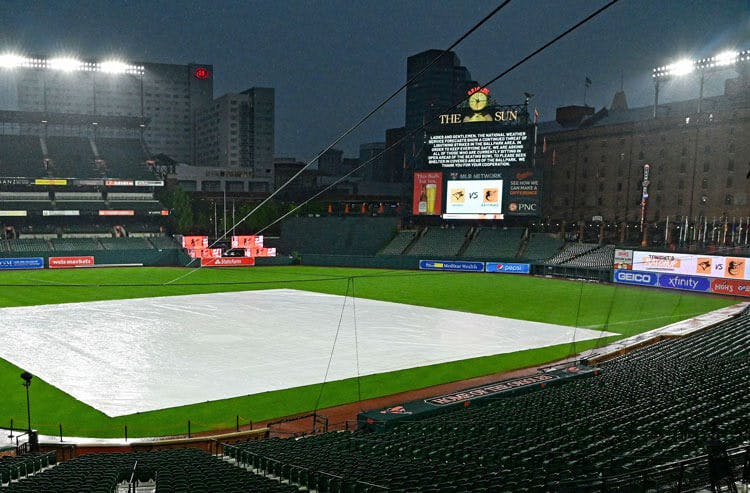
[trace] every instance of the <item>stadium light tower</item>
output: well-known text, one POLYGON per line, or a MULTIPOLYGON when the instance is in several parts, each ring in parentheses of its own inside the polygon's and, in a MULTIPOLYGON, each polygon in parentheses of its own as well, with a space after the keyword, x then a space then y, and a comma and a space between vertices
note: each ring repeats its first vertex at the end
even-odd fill
POLYGON ((698 106, 698 113, 702 112, 702 106, 704 83, 706 73, 715 72, 743 64, 750 61, 750 50, 738 51, 732 50, 728 50, 719 53, 711 57, 696 60, 686 59, 682 59, 670 64, 654 68, 652 72, 652 76, 655 84, 655 91, 653 113, 653 118, 657 117, 658 100, 659 96, 660 82, 669 80, 674 77, 682 77, 697 72, 700 74, 700 88, 698 106))

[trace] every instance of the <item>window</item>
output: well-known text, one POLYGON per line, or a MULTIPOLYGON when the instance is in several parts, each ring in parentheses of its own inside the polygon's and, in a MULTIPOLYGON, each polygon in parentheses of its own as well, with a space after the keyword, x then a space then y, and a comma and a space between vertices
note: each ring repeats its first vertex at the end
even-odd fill
POLYGON ((708 154, 709 153, 711 152, 711 148, 710 145, 706 145, 704 148, 704 153, 708 154))
POLYGON ((617 192, 621 192, 622 190, 622 182, 618 182, 616 188, 617 192))
POLYGON ((727 188, 731 188, 733 185, 733 179, 730 175, 726 180, 726 186, 727 188))
POLYGON ((683 198, 680 194, 677 199, 677 204, 678 206, 682 206, 683 204, 683 198))
POLYGON ((642 151, 640 151, 638 155, 638 159, 643 160, 644 158, 644 152, 642 151))
POLYGON ((709 172, 710 170, 710 165, 707 161, 703 163, 703 172, 709 172))
POLYGON ((725 205, 729 205, 729 206, 733 205, 733 195, 731 194, 727 194, 725 197, 725 205))
POLYGON ((686 166, 685 162, 681 162, 679 168, 679 172, 682 173, 686 173, 686 166))
POLYGON ((704 190, 709 188, 709 180, 705 178, 702 181, 701 188, 704 189, 704 190))
POLYGON ((730 153, 734 153, 735 149, 735 146, 733 142, 729 144, 728 148, 728 152, 730 153))
POLYGON ((735 168, 734 161, 733 159, 729 159, 727 165, 727 170, 730 171, 734 171, 735 168))

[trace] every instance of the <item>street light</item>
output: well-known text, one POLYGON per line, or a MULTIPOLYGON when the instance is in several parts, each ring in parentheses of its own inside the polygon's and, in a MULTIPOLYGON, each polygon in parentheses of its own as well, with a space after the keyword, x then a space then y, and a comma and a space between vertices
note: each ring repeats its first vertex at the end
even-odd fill
POLYGON ((27 429, 29 440, 32 450, 32 451, 36 451, 36 448, 38 448, 38 440, 32 436, 32 431, 30 413, 30 408, 29 389, 33 375, 25 370, 20 376, 24 381, 23 386, 26 387, 27 413, 27 429))

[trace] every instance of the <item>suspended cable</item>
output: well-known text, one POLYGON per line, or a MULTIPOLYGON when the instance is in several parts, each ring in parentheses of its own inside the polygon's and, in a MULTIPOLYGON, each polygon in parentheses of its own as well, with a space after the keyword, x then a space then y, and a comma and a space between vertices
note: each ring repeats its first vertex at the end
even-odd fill
MULTIPOLYGON (((259 234, 297 211, 302 207, 314 200, 369 164, 377 160, 391 150, 395 148, 408 139, 420 132, 439 119, 437 115, 405 135, 379 153, 360 165, 356 167, 303 202, 275 220, 259 230, 256 234, 259 234)), ((570 34, 618 2, 620 0, 611 0, 611 1, 569 28, 499 74, 484 84, 479 84, 484 87, 489 86, 537 55, 549 47, 570 34)), ((469 95, 449 107, 444 109, 443 113, 448 112, 459 107, 463 103, 469 99, 469 95)))
MULTIPOLYGON (((417 80, 449 52, 457 46, 505 7, 512 0, 505 0, 478 22, 438 55, 417 73, 403 84, 384 100, 371 110, 363 117, 333 141, 305 164, 302 168, 240 219, 233 224, 232 227, 214 241, 209 248, 215 245, 229 234, 235 230, 237 226, 243 222, 284 189, 320 158, 325 153, 358 128, 399 94, 406 88, 417 80)), ((180 277, 181 278, 190 275, 190 272, 180 277)), ((193 263, 194 259, 188 263, 193 263)))

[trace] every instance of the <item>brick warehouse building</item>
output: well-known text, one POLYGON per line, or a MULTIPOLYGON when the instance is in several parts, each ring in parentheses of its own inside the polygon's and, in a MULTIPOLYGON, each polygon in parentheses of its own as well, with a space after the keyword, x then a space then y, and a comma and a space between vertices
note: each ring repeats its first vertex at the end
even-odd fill
POLYGON ((746 230, 750 206, 750 79, 747 74, 726 81, 724 95, 659 105, 655 119, 653 106, 629 109, 623 91, 616 94, 610 107, 594 113, 593 108, 576 106, 558 108, 555 121, 540 123, 536 163, 544 168, 546 218, 551 221, 576 222, 600 221, 619 225, 640 223, 644 190, 644 167, 648 164, 646 222, 651 224, 663 222, 682 223, 687 216, 689 224, 710 223, 714 221, 743 222, 746 230))

